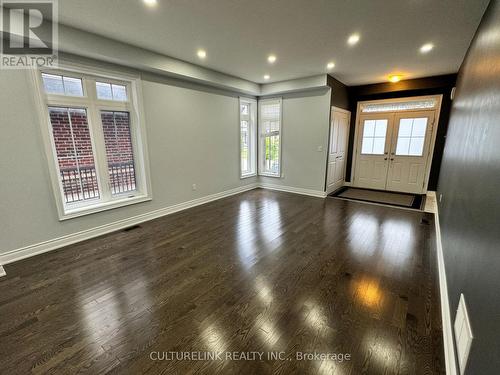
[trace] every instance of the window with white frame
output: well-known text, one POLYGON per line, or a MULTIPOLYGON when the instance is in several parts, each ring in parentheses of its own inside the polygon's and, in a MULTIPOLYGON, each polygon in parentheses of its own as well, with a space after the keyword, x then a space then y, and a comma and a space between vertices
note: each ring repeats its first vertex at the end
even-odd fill
POLYGON ((243 178, 256 175, 257 144, 256 143, 256 123, 257 103, 255 100, 244 98, 240 98, 239 104, 240 122, 240 177, 243 178))
POLYGON ((139 100, 137 88, 138 79, 95 75, 80 71, 50 70, 35 73, 40 93, 41 109, 47 121, 42 124, 43 131, 49 157, 54 162, 50 166, 60 219, 68 218, 143 201, 150 199, 149 178, 147 171, 145 133, 138 106, 139 100))
POLYGON ((273 99, 266 99, 259 101, 259 174, 264 176, 281 177, 281 134, 282 112, 282 98, 275 98, 273 99))

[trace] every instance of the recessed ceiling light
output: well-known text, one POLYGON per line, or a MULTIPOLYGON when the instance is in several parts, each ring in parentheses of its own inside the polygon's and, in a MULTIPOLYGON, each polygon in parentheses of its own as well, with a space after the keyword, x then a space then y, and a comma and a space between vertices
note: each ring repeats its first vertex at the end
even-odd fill
POLYGON ((335 63, 333 62, 329 62, 327 65, 327 69, 331 70, 332 69, 335 67, 335 63))
POLYGON ((347 41, 347 43, 352 46, 353 46, 358 43, 360 39, 360 35, 356 33, 357 34, 354 34, 350 35, 347 41))
POLYGON ((206 55, 206 51, 202 49, 201 49, 197 51, 197 56, 201 59, 205 59, 207 54, 206 55))
POLYGON ((422 45, 420 49, 420 52, 423 53, 427 53, 431 51, 434 47, 435 46, 431 43, 427 43, 423 45, 422 45))
POLYGON ((267 59, 270 64, 271 62, 271 64, 275 62, 277 58, 276 57, 275 55, 269 55, 267 59))
POLYGON ((399 82, 402 78, 402 75, 397 74, 393 74, 388 76, 389 81, 395 83, 399 82))
POLYGON ((143 0, 144 3, 148 6, 156 6, 158 2, 158 0, 143 0))
POLYGON ((267 74, 263 76, 264 80, 269 80, 270 79, 270 75, 267 74))

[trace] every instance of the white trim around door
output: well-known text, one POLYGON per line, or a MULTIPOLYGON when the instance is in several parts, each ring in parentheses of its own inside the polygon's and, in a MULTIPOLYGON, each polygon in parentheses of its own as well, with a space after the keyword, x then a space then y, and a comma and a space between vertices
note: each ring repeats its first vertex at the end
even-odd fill
POLYGON ((331 106, 330 122, 329 137, 327 159, 326 182, 326 194, 329 194, 344 186, 345 182, 346 159, 350 126, 351 112, 343 109, 331 106))
POLYGON ((358 102, 354 141, 351 177, 352 185, 357 187, 422 194, 427 190, 439 119, 442 95, 437 95, 358 102))

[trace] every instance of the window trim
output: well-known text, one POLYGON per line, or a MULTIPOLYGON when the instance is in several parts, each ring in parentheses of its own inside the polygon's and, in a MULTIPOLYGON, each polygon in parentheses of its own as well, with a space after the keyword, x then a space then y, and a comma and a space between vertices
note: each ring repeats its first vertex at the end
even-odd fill
POLYGON ((45 151, 45 155, 59 219, 61 221, 111 209, 152 200, 152 196, 146 130, 140 76, 126 73, 118 73, 108 70, 80 64, 66 62, 59 64, 59 69, 31 69, 29 73, 35 94, 35 102, 38 114, 40 129, 45 151), (100 194, 99 200, 93 203, 75 204, 70 207, 65 203, 60 179, 59 168, 49 113, 49 106, 80 108, 86 109, 93 150, 96 171, 100 194), (136 174, 137 193, 127 196, 122 195, 111 197, 109 185, 103 188, 101 184, 109 182, 106 156, 102 131, 101 120, 97 117, 101 110, 118 111, 128 111, 130 118, 130 127, 136 174), (72 75, 82 78, 84 97, 70 96, 45 93, 42 77, 42 72, 51 74, 72 75), (107 82, 115 81, 116 83, 125 84, 129 98, 127 102, 97 99, 96 89, 85 78, 95 80, 103 79, 107 82), (101 152, 95 152, 98 147, 101 152))
POLYGON ((259 176, 271 177, 276 178, 282 178, 282 173, 283 169, 282 160, 283 136, 283 104, 282 97, 276 97, 270 98, 262 99, 258 101, 258 158, 258 172, 259 176), (279 145, 279 169, 278 173, 273 173, 264 171, 265 156, 261 153, 265 152, 264 138, 262 126, 262 112, 261 107, 266 104, 273 103, 279 103, 280 107, 280 113, 279 130, 275 133, 278 133, 280 142, 279 145))
POLYGON ((257 104, 258 104, 257 100, 244 97, 239 97, 238 112, 239 123, 238 128, 238 148, 239 154, 238 158, 239 162, 239 169, 240 179, 243 179, 252 177, 257 176, 257 161, 258 157, 257 134, 257 104), (250 161, 251 167, 251 171, 247 173, 243 173, 241 166, 241 123, 242 119, 241 112, 241 104, 249 104, 249 151, 250 161))

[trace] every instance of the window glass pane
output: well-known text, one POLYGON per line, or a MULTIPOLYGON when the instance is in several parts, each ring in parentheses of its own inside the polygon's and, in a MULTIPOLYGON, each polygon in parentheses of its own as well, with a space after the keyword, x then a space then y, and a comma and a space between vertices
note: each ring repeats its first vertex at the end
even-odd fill
POLYGON ((281 101, 272 101, 262 103, 260 108, 261 128, 262 139, 261 160, 262 172, 273 175, 279 176, 280 172, 280 154, 281 110, 281 101))
POLYGON ((408 155, 410 140, 410 138, 408 138, 398 137, 396 151, 396 155, 408 155))
POLYGON ((64 95, 73 96, 83 96, 83 87, 81 78, 64 77, 60 75, 56 75, 44 73, 42 73, 42 77, 45 91, 50 94, 64 95))
POLYGON ((425 137, 427 126, 427 118, 409 118, 407 119, 401 119, 399 124, 398 137, 396 149, 396 155, 405 156, 422 156, 425 137))
POLYGON ((373 143, 373 154, 380 154, 380 155, 384 154, 385 144, 385 138, 374 138, 373 143))
POLYGON ((427 124, 427 118, 415 118, 413 122, 413 126, 412 135, 414 137, 424 137, 426 132, 427 124))
POLYGON ((363 135, 361 151, 362 154, 384 154, 385 148, 385 144, 388 121, 387 119, 380 119, 378 120, 365 120, 364 123, 363 135))
POLYGON ((242 104, 240 107, 240 113, 243 115, 248 115, 249 113, 249 105, 247 104, 242 104))
POLYGON ((374 138, 372 137, 367 137, 362 139, 362 148, 361 153, 364 154, 372 154, 373 146, 373 142, 374 138))
POLYGON ((279 174, 279 155, 280 139, 279 135, 274 135, 272 136, 267 136, 265 139, 265 170, 272 173, 279 174))
POLYGON ((127 99, 126 87, 122 85, 120 85, 112 84, 112 92, 113 100, 120 101, 126 101, 127 99))
POLYGON ((66 95, 75 96, 83 96, 83 90, 82 83, 81 79, 77 78, 65 77, 63 79, 65 93, 66 95))
POLYGON ((86 109, 63 108, 49 107, 49 114, 52 127, 52 133, 60 174, 60 180, 63 192, 65 203, 70 203, 100 198, 99 190, 90 134, 87 118, 86 109))
POLYGON ((42 77, 46 93, 53 94, 57 94, 64 95, 64 88, 62 76, 58 75, 54 75, 50 74, 42 73, 42 77))
POLYGON ((414 156, 422 156, 424 143, 424 139, 423 137, 419 137, 417 138, 411 138, 409 150, 409 155, 414 156))
POLYGON ((280 117, 280 104, 264 104, 261 109, 262 111, 262 117, 265 118, 274 118, 279 119, 280 117))
POLYGON ((96 87, 97 95, 98 99, 108 100, 112 100, 113 99, 111 87, 110 83, 96 82, 96 87))
POLYGON ((136 190, 136 180, 132 141, 130 125, 130 117, 128 112, 123 112, 101 111, 101 119, 105 143, 111 189, 113 195, 121 194, 131 192, 136 190))
POLYGON ((366 120, 364 123, 364 127, 363 136, 366 137, 370 137, 374 136, 375 128, 375 120, 366 120))
POLYGON ((412 132, 412 127, 413 119, 401 119, 400 122, 399 130, 398 135, 400 137, 410 137, 412 132))
POLYGON ((421 100, 405 102, 390 103, 368 104, 362 104, 362 112, 367 113, 379 112, 398 111, 410 110, 421 109, 428 109, 435 108, 437 104, 437 100, 432 98, 432 99, 421 100))
POLYGON ((241 137, 241 142, 240 146, 241 154, 241 173, 250 173, 249 146, 249 134, 248 121, 241 121, 241 127, 240 131, 241 137))
POLYGON ((385 139, 387 128, 387 120, 383 119, 384 120, 376 120, 375 129, 375 137, 384 137, 385 139))

